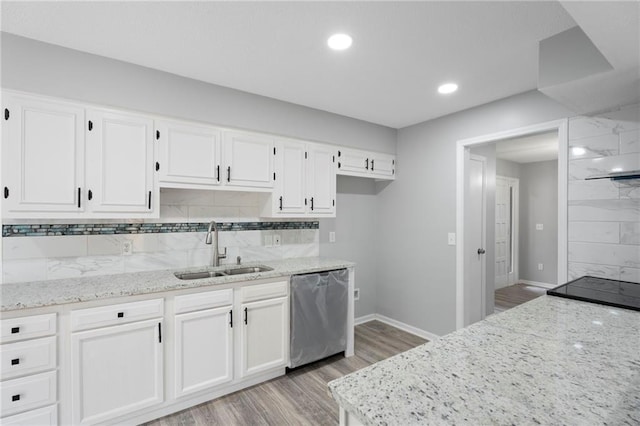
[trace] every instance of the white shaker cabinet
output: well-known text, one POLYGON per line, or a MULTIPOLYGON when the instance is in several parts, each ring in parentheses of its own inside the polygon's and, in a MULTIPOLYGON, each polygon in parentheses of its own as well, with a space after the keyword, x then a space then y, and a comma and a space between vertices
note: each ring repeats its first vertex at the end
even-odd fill
POLYGON ((175 394, 177 398, 229 382, 233 379, 233 291, 229 289, 176 297, 175 334, 174 348, 175 394))
POLYGON ((335 216, 336 212, 336 207, 335 203, 336 195, 336 185, 335 150, 332 146, 317 144, 309 144, 308 149, 307 174, 307 183, 309 200, 308 211, 312 216, 335 216))
POLYGON ((377 153, 370 153, 369 157, 370 161, 370 174, 374 177, 380 179, 393 179, 395 176, 395 156, 387 154, 377 153))
POLYGON ((85 211, 84 184, 85 163, 84 156, 84 109, 71 103, 55 102, 35 97, 9 94, 5 94, 2 154, 4 211, 5 217, 47 217, 51 217, 51 213, 55 213, 72 216, 85 211))
POLYGON ((158 195, 154 181, 154 156, 153 121, 146 116, 95 109, 88 109, 87 114, 87 194, 91 211, 97 213, 108 213, 114 215, 121 213, 146 213, 150 216, 159 209, 158 195))
POLYGON ((306 144, 297 141, 281 140, 276 141, 275 162, 276 177, 274 191, 272 197, 272 209, 275 214, 284 216, 293 215, 304 215, 307 209, 306 180, 306 161, 307 155, 306 144))
POLYGON ((203 188, 220 186, 222 180, 221 151, 221 131, 215 127, 205 126, 200 126, 190 123, 183 123, 174 121, 156 120, 156 137, 158 141, 159 154, 158 159, 159 179, 161 186, 181 188, 203 188))
POLYGON ((251 133, 229 131, 224 133, 223 145, 224 165, 223 178, 226 186, 235 187, 250 187, 255 189, 271 190, 273 186, 273 158, 274 140, 269 136, 251 133))
POLYGON ((338 163, 337 174, 342 175, 367 177, 384 180, 391 180, 395 179, 395 156, 390 154, 386 154, 359 150, 347 148, 340 148, 338 151, 338 163))

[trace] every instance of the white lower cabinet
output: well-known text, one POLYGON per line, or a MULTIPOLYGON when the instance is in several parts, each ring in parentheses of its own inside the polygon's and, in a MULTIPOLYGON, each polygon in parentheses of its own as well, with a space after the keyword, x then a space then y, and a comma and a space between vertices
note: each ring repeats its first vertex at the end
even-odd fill
POLYGON ((2 425, 9 426, 54 426, 58 424, 57 417, 57 406, 55 405, 50 406, 30 411, 25 413, 3 418, 0 422, 2 425))
MULTIPOLYGON (((161 403, 164 399, 162 327, 162 317, 147 320, 71 333, 72 396, 73 424, 87 424, 105 421, 161 403)), ((128 318, 117 314, 126 311, 127 304, 113 306, 114 318, 120 318, 124 323, 128 318)), ((93 308, 82 311, 96 309, 103 312, 105 308, 93 308)))

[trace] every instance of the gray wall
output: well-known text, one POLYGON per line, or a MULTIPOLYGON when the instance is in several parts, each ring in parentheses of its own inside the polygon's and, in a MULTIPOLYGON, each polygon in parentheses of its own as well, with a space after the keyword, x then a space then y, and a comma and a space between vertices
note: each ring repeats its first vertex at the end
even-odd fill
POLYGON ((519 266, 519 279, 552 284, 557 284, 558 252, 557 240, 558 224, 558 161, 549 161, 521 164, 520 169, 521 173, 520 182, 519 266), (544 270, 540 271, 536 268, 539 262, 544 264, 544 270), (543 231, 536 230, 536 224, 543 224, 543 231))
POLYGON ((2 87, 17 90, 158 114, 221 125, 259 131, 389 153, 395 153, 397 130, 330 113, 182 77, 172 74, 21 37, 1 32, 2 87))
POLYGON ((375 246, 376 242, 376 232, 377 202, 375 181, 371 179, 345 176, 337 176, 337 217, 333 219, 320 219, 320 256, 347 259, 356 262, 356 288, 360 288, 360 300, 355 302, 355 310, 356 318, 362 316, 376 313, 376 303, 377 263, 375 246), (336 231, 336 243, 329 243, 329 231, 336 231))
POLYGON ((520 164, 515 162, 510 161, 501 159, 496 159, 496 175, 506 177, 516 178, 520 178, 520 164))
POLYGON ((447 232, 455 232, 456 218, 456 141, 463 139, 571 116, 572 112, 536 90, 399 130, 397 153, 397 180, 379 191, 376 239, 378 265, 377 312, 416 327, 438 334, 445 334, 455 329, 456 321, 455 246, 447 246, 447 232))
POLYGON ((486 210, 485 215, 485 310, 485 315, 491 315, 494 311, 495 269, 495 212, 496 190, 496 144, 492 143, 484 146, 475 147, 470 150, 471 154, 482 156, 486 159, 485 168, 485 178, 486 182, 485 195, 486 210))

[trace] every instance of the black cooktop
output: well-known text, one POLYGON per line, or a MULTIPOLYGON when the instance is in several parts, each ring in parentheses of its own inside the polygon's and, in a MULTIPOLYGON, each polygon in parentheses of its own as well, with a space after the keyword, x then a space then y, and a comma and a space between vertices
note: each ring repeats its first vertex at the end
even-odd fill
POLYGON ((640 283, 629 282, 588 276, 587 275, 547 291, 547 294, 555 296, 578 300, 634 310, 640 311, 640 283))

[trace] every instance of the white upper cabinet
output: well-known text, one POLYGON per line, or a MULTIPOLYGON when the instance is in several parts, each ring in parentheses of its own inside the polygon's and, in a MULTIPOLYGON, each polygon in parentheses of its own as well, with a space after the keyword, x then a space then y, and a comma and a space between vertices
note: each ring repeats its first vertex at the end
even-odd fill
POLYGON ((250 133, 230 131, 224 133, 223 152, 225 169, 223 174, 225 185, 236 187, 248 187, 256 189, 271 190, 273 186, 273 161, 274 139, 268 136, 250 133))
POLYGON ((221 131, 214 127, 193 125, 193 124, 162 120, 156 120, 156 137, 158 141, 159 155, 158 163, 160 185, 164 187, 189 188, 201 188, 214 187, 221 184, 221 131))
POLYGON ((308 149, 307 172, 307 182, 309 201, 308 206, 310 214, 314 216, 335 216, 336 210, 335 204, 336 192, 336 180, 335 157, 336 153, 334 147, 326 145, 316 144, 309 144, 308 149))
POLYGON ((275 183, 273 192, 266 200, 262 214, 266 217, 318 217, 335 216, 336 179, 335 174, 336 149, 329 145, 317 144, 294 140, 283 140, 276 140, 275 161, 275 183))
POLYGON ((3 141, 2 151, 4 212, 6 217, 51 217, 51 212, 73 217, 84 211, 86 206, 84 195, 84 109, 73 104, 43 100, 36 97, 5 94, 3 141))
POLYGON ((395 156, 393 155, 359 150, 347 148, 340 148, 338 152, 338 163, 337 174, 342 175, 369 177, 379 179, 391 180, 395 179, 395 156))
POLYGON ((158 194, 154 180, 154 154, 153 121, 146 116, 95 109, 87 109, 88 128, 87 139, 87 191, 91 212, 108 213, 112 216, 122 213, 143 213, 152 217, 159 209, 158 194))

